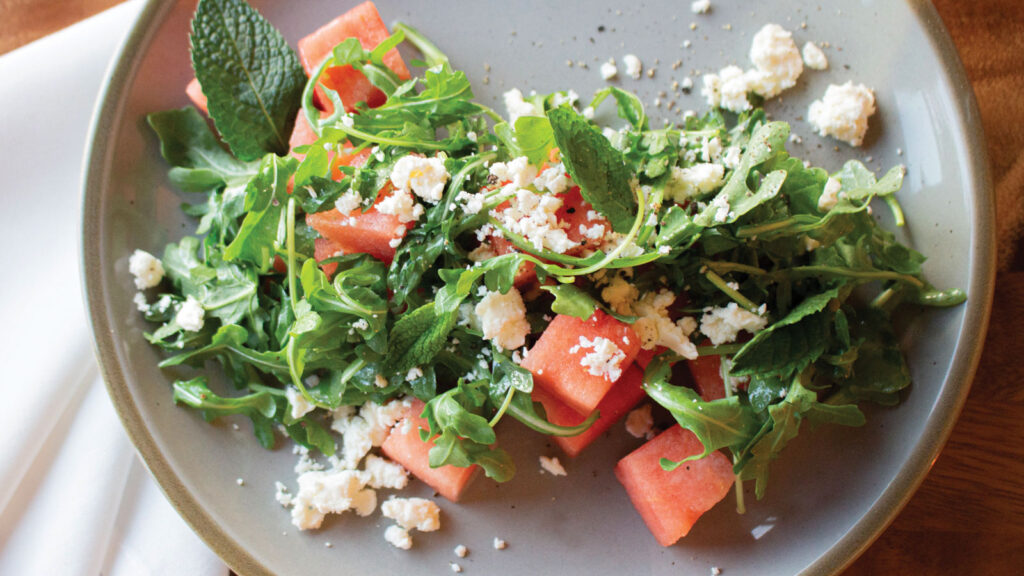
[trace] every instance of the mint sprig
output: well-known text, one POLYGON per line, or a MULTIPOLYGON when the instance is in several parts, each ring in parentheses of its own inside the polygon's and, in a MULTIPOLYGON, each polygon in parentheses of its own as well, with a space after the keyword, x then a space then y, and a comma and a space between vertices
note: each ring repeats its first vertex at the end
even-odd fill
POLYGON ((192 65, 208 102, 209 113, 222 137, 237 157, 244 161, 256 160, 268 152, 286 154, 291 130, 306 80, 306 76, 298 57, 279 32, 254 9, 242 0, 200 0, 193 19, 190 38, 192 65))

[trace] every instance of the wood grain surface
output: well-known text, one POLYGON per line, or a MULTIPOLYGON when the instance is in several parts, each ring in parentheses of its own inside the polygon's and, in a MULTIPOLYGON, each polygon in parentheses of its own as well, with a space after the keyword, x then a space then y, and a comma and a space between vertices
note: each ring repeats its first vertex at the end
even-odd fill
MULTIPOLYGON (((915 496, 881 537, 845 572, 845 576, 866 576, 880 574, 933 575, 1024 575, 1024 313, 1024 250, 1020 250, 1020 231, 1024 216, 1024 3, 1019 0, 938 0, 934 1, 956 44, 979 101, 997 197, 999 215, 1000 271, 996 287, 993 320, 988 331, 982 360, 966 405, 948 443, 915 496)), ((118 0, 0 0, 0 55, 116 4, 118 0)))

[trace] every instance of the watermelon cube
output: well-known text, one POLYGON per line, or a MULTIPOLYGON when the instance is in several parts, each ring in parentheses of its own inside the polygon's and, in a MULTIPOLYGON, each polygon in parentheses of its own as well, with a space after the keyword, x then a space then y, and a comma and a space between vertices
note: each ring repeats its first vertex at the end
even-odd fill
POLYGON ((631 365, 640 348, 639 338, 631 327, 606 314, 598 309, 589 319, 583 320, 572 316, 557 315, 548 326, 521 365, 532 373, 536 384, 580 414, 588 414, 593 411, 618 379, 614 373, 616 369, 622 373, 631 365), (595 344, 600 339, 609 339, 618 353, 613 356, 604 355, 595 347, 583 346, 584 340, 595 344), (605 360, 609 360, 606 371, 599 364, 605 360))
MULTIPOLYGON (((312 75, 326 57, 330 55, 336 45, 349 38, 356 38, 365 50, 371 50, 387 38, 390 34, 373 2, 368 1, 356 6, 298 42, 300 59, 308 75, 312 75)), ((384 93, 378 89, 361 73, 349 66, 329 68, 321 77, 321 85, 337 91, 347 111, 352 112, 358 102, 365 101, 371 107, 380 105, 386 100, 384 93)), ((393 49, 384 54, 383 61, 402 81, 410 78, 409 71, 397 50, 393 49)), ((333 107, 317 86, 318 100, 329 113, 333 107)))
MULTIPOLYGON (((575 457, 587 446, 616 423, 646 396, 642 386, 642 370, 635 366, 631 366, 614 385, 597 406, 600 416, 587 430, 577 436, 553 436, 552 438, 567 455, 575 457)), ((541 387, 535 387, 532 398, 543 405, 548 419, 551 423, 562 426, 576 426, 587 418, 559 400, 541 387)))
POLYGON ((686 361, 696 389, 704 401, 710 401, 725 398, 725 385, 721 373, 721 357, 716 355, 701 356, 696 359, 686 361))
POLYGON ((449 465, 433 468, 429 466, 429 452, 434 442, 420 440, 419 429, 430 430, 427 420, 419 416, 424 406, 423 402, 416 400, 409 414, 393 427, 381 447, 382 452, 390 459, 400 464, 415 476, 448 500, 457 502, 464 490, 475 476, 479 467, 475 465, 468 468, 461 468, 449 465))
POLYGON ((689 456, 703 452, 703 446, 694 434, 677 425, 665 431, 619 461, 615 469, 616 477, 625 488, 633 504, 661 546, 670 546, 688 533, 698 518, 726 496, 735 480, 730 460, 720 452, 714 452, 703 458, 682 464, 673 471, 663 470, 660 464, 662 458, 679 461, 689 456))

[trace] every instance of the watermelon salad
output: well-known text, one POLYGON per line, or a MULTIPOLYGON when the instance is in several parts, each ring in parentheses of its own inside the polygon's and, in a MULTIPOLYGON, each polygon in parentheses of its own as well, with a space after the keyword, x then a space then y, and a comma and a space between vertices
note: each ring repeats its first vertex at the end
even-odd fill
MULTIPOLYGON (((679 115, 655 129, 639 98, 611 83, 584 102, 571 90, 542 94, 507 91, 505 116, 476 101, 469 81, 439 48, 408 24, 387 28, 371 1, 358 5, 300 41, 296 53, 270 24, 242 0, 200 0, 192 22, 190 51, 196 78, 184 90, 194 105, 149 115, 173 184, 192 199, 183 209, 198 222, 194 233, 164 247, 159 257, 139 249, 129 258, 138 309, 152 325, 145 338, 167 354, 161 365, 173 378, 173 399, 209 421, 236 414, 249 418, 257 441, 269 450, 288 437, 299 456, 297 484, 280 482, 276 496, 299 529, 317 529, 329 513, 381 514, 395 521, 384 535, 394 546, 409 548, 412 530, 431 531, 441 526, 437 501, 393 494, 378 505, 378 490, 402 490, 413 476, 453 503, 476 475, 506 483, 517 471, 494 428, 499 421, 516 420, 504 433, 549 435, 567 457, 598 449, 607 433, 636 435, 636 451, 623 455, 613 471, 659 544, 672 545, 733 489, 741 512, 745 484, 760 498, 766 495, 770 464, 806 421, 856 427, 864 422, 861 402, 895 405, 911 379, 890 318, 898 306, 957 306, 966 295, 932 287, 922 275, 923 257, 876 223, 871 206, 891 212, 897 227, 905 221, 897 196, 905 169, 897 165, 880 178, 853 159, 832 174, 788 154, 789 125, 768 119, 758 104, 795 84, 804 67, 790 33, 773 24, 754 35, 750 71, 731 66, 702 78, 708 113, 679 115)), ((835 87, 811 108, 822 133, 859 145, 874 105, 874 94, 850 83, 835 87)), ((558 457, 538 455, 548 473, 566 474, 558 457)), ((820 69, 825 55, 812 44, 803 58, 820 69)), ((629 56, 624 73, 640 77, 642 62, 629 56)), ((599 72, 608 80, 620 72, 611 60, 599 72)))

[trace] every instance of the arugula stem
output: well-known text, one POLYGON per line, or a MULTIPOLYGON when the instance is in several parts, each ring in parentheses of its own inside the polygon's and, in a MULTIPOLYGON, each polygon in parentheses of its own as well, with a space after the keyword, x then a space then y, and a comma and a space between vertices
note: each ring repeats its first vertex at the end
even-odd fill
POLYGON ((402 22, 396 22, 392 27, 393 33, 403 33, 406 41, 413 45, 424 57, 425 61, 429 67, 449 63, 449 59, 446 54, 414 27, 402 22))
POLYGON ((734 354, 740 350, 745 344, 741 343, 734 343, 732 344, 726 344, 715 346, 701 346, 695 347, 699 356, 721 356, 734 354))
POLYGON ((782 276, 814 276, 822 274, 840 276, 865 280, 894 280, 921 288, 925 287, 924 282, 910 275, 889 271, 881 270, 861 271, 828 266, 815 266, 811 265, 779 270, 775 273, 782 276))
POLYGON ((905 226, 905 218, 900 203, 893 193, 882 197, 892 212, 893 214, 896 226, 901 227, 905 226))
POLYGON ((505 398, 501 406, 497 412, 489 422, 490 427, 495 427, 510 406, 512 399, 517 389, 511 386, 510 386, 505 398))
POLYGON ((297 308, 296 279, 296 275, 295 271, 296 265, 295 238, 295 199, 293 195, 289 199, 287 207, 287 262, 289 294, 293 312, 297 308))
POLYGON ((754 266, 738 263, 722 261, 702 260, 701 264, 716 272, 726 273, 735 271, 757 276, 769 276, 771 273, 760 268, 754 266))
POLYGON ((710 269, 705 272, 706 278, 714 285, 745 309, 757 315, 759 306, 731 287, 728 284, 723 278, 710 269))

